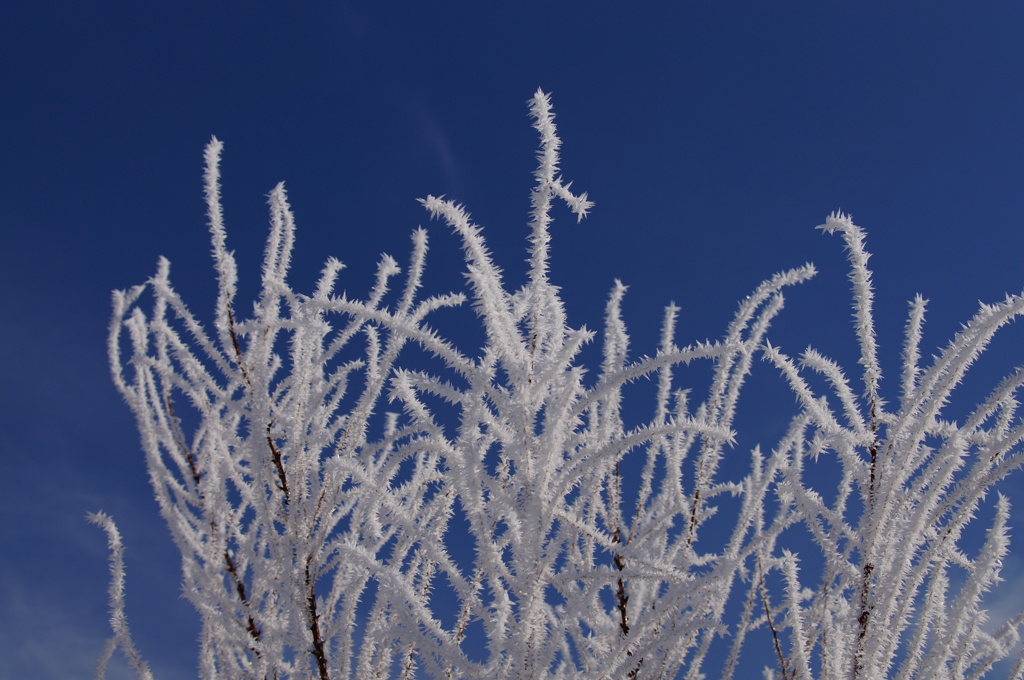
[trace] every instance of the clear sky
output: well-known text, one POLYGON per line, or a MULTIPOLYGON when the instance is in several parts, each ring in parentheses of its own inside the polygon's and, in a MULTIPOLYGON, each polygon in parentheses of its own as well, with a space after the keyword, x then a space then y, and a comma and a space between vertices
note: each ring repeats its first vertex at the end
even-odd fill
MULTIPOLYGON (((1024 167, 1024 4, 1009 2, 537 2, 199 1, 141 2, 6 2, 0 12, 0 224, 5 245, 0 277, 0 456, 0 679, 88 677, 106 634, 106 551, 101 531, 85 523, 85 513, 103 508, 118 520, 128 547, 128 601, 137 641, 161 678, 193 678, 198 620, 178 594, 178 558, 152 500, 132 417, 109 381, 104 352, 110 290, 144 282, 161 254, 172 260, 172 279, 197 311, 211 309, 214 290, 201 189, 202 149, 212 134, 225 141, 223 180, 229 241, 242 266, 242 301, 255 287, 266 222, 265 193, 285 179, 299 227, 293 284, 307 289, 331 254, 350 265, 341 285, 362 291, 379 252, 406 257, 409 232, 421 223, 432 231, 431 283, 439 292, 460 284, 456 244, 442 224, 432 223, 414 198, 442 193, 467 205, 512 281, 522 276, 526 214, 536 140, 524 103, 539 86, 552 94, 562 140, 562 171, 597 204, 582 225, 563 212, 554 230, 553 279, 563 286, 572 322, 599 327, 606 294, 617 276, 630 286, 624 311, 637 354, 653 350, 663 306, 673 300, 682 308, 681 341, 719 337, 741 298, 772 273, 813 260, 822 274, 793 293, 772 337, 793 354, 812 344, 850 364, 854 346, 842 244, 814 229, 833 209, 848 211, 868 232, 875 273, 883 360, 895 384, 906 301, 918 292, 931 299, 925 346, 940 347, 982 300, 995 301, 1024 287, 1020 198, 1024 167)), ((1010 328, 978 371, 976 396, 1021 359, 1021 328, 1010 328)), ((751 430, 741 442, 770 445, 781 429, 777 400, 748 406, 751 430)), ((1021 559, 1008 563, 1009 596, 1024 601, 1021 559)), ((1024 527, 1024 484, 1017 477, 1014 525, 1024 527)), ((766 364, 754 382, 778 380, 766 364)))

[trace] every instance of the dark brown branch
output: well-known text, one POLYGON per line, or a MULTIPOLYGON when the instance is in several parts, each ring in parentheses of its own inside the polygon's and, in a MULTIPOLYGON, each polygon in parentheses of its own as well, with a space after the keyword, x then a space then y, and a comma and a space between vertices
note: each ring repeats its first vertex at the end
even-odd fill
MULTIPOLYGON (((860 591, 860 613, 857 620, 859 629, 857 647, 854 657, 853 678, 860 677, 864 669, 864 642, 867 636, 870 620, 870 606, 871 578, 874 568, 871 550, 862 555, 865 561, 862 572, 863 576, 860 591)), ((877 403, 872 399, 870 406, 871 426, 873 441, 869 448, 870 462, 868 495, 866 501, 866 514, 869 518, 873 514, 877 515, 879 500, 877 494, 877 470, 879 462, 879 411, 877 403)))
POLYGON ((870 591, 871 577, 874 567, 873 563, 867 562, 863 569, 863 582, 860 595, 860 607, 861 611, 858 620, 859 629, 857 649, 854 660, 854 678, 859 677, 864 669, 864 663, 863 659, 864 649, 864 641, 867 636, 870 620, 870 612, 869 595, 870 591))
MULTIPOLYGON (((199 481, 200 483, 201 475, 197 467, 195 457, 191 450, 186 444, 180 431, 180 428, 176 425, 175 440, 188 464, 192 478, 198 489, 199 481)), ((164 402, 167 413, 171 421, 176 423, 178 419, 175 413, 172 400, 168 392, 164 397, 164 402)))
POLYGON ((232 309, 230 303, 226 302, 226 308, 228 319, 228 327, 230 336, 236 356, 236 363, 241 371, 245 382, 251 387, 251 381, 243 361, 243 353, 235 329, 235 322, 232 309))
POLYGON ((284 504, 288 506, 290 497, 285 470, 283 464, 283 455, 277 447, 270 433, 270 427, 268 424, 266 439, 271 452, 272 459, 278 476, 279 482, 278 486, 282 491, 284 495, 284 504))
MULTIPOLYGON (((616 596, 620 619, 620 629, 624 638, 628 637, 630 630, 628 612, 628 604, 629 596, 626 590, 625 583, 622 573, 625 568, 625 559, 617 549, 613 557, 613 562, 620 574, 617 580, 616 596)), ((619 463, 616 461, 614 473, 616 498, 619 498, 621 474, 619 463)), ((636 680, 643 661, 641 657, 626 676, 628 680, 636 680)), ((612 535, 612 543, 617 544, 623 544, 621 528, 616 527, 612 535)), ((627 649, 627 656, 632 657, 634 652, 627 649)))
POLYGON ((686 543, 687 547, 691 547, 693 542, 697 526, 698 511, 700 506, 701 500, 700 488, 699 487, 695 489, 693 499, 686 543))
POLYGON ((770 609, 770 604, 767 595, 765 582, 761 568, 760 561, 758 561, 758 575, 761 597, 766 617, 766 621, 773 638, 775 650, 780 663, 780 667, 784 680, 790 680, 791 676, 788 671, 786 662, 778 632, 773 622, 770 609))
MULTIPOLYGON (((620 617, 620 626, 623 636, 627 636, 630 630, 629 626, 627 604, 628 604, 629 596, 626 592, 624 580, 621 574, 625 567, 625 561, 620 553, 616 553, 613 558, 613 562, 620 573, 617 583, 616 595, 620 617)), ((621 543, 620 533, 617 528, 612 537, 614 543, 621 543)))
MULTIPOLYGON (((250 605, 245 584, 238 572, 237 568, 229 551, 225 549, 224 556, 227 570, 234 584, 239 598, 246 610, 250 610, 250 605)), ((261 638, 261 630, 257 625, 251 613, 247 613, 247 626, 246 627, 252 638, 258 642, 261 638)), ((252 650, 258 657, 260 654, 258 649, 253 648, 252 650)))
POLYGON ((310 650, 316 661, 320 680, 330 680, 327 664, 324 640, 319 625, 315 588, 315 581, 310 572, 311 556, 306 558, 305 575, 305 581, 307 588, 307 612, 309 619, 309 629, 312 635, 312 645, 310 650))

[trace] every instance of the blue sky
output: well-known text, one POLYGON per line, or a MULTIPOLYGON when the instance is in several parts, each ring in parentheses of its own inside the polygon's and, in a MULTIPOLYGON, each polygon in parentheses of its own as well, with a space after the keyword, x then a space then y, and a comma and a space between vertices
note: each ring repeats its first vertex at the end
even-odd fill
MULTIPOLYGON (((1022 290, 1020 197, 1024 170, 1024 6, 1018 3, 576 2, 201 2, 147 3, 34 0, 0 8, 0 222, 7 253, 0 271, 0 416, 5 473, 0 481, 0 679, 87 677, 105 636, 106 553, 102 533, 84 521, 85 513, 104 508, 120 523, 128 548, 128 605, 140 645, 162 679, 193 676, 197 620, 178 594, 178 558, 152 500, 131 416, 108 379, 105 353, 110 291, 145 281, 161 254, 173 262, 172 277, 195 310, 211 309, 214 289, 201 192, 202 148, 212 134, 225 141, 223 179, 229 239, 242 265, 242 298, 254 289, 266 226, 265 193, 285 179, 300 227, 292 283, 307 289, 330 254, 347 262, 345 285, 364 290, 378 252, 405 259, 409 232, 421 223, 432 231, 431 283, 439 292, 460 284, 457 246, 441 223, 431 223, 415 198, 441 193, 468 205, 512 282, 522 275, 526 216, 536 140, 524 104, 538 86, 553 94, 565 174, 597 204, 582 225, 563 213, 554 233, 553 278, 563 287, 572 322, 597 327, 614 277, 630 286, 624 310, 637 353, 653 350, 663 306, 673 300, 682 308, 681 340, 719 337, 741 298, 772 273, 812 260, 822 273, 793 293, 772 337, 793 354, 812 344, 852 365, 853 342, 842 244, 814 229, 834 209, 846 210, 869 232, 884 360, 894 383, 906 303, 918 291, 931 299, 926 346, 941 346, 978 305, 1022 290)), ((1021 329, 1010 328, 975 376, 978 393, 1020 359, 1021 329)), ((769 445, 780 429, 777 400, 750 408, 750 441, 769 445)), ((766 364, 753 386, 778 380, 766 364)), ((1024 526, 1024 502, 1018 501, 1014 526, 1024 526)), ((1006 575, 1020 583, 1021 560, 1006 575)))

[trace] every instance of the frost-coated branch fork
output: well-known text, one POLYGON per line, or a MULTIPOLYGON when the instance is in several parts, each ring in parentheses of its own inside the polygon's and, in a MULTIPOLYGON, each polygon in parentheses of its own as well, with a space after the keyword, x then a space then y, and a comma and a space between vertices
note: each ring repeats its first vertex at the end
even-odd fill
MULTIPOLYGON (((810 264, 775 276, 744 299, 721 341, 679 346, 675 341, 676 307, 666 309, 660 344, 651 355, 632 359, 620 309, 627 288, 616 281, 606 306, 600 365, 586 368, 581 350, 598 335, 569 325, 558 289, 549 279, 550 207, 560 199, 581 219, 593 205, 559 176, 559 143, 548 96, 538 90, 529 111, 541 139, 531 203, 527 283, 510 292, 479 228, 462 205, 430 196, 421 203, 463 243, 467 292, 421 297, 428 234, 417 229, 404 278, 395 259, 384 255, 365 299, 334 293, 342 264, 330 258, 312 295, 296 294, 286 281, 296 229, 282 184, 270 194, 270 226, 260 290, 250 318, 236 314, 236 262, 227 248, 219 181, 220 141, 212 140, 206 151, 206 198, 219 290, 212 329, 207 329, 172 288, 166 259, 146 285, 115 294, 109 353, 115 382, 135 413, 157 501, 181 553, 184 591, 203 621, 198 669, 201 678, 469 678, 728 678, 740 674, 741 653, 785 678, 979 678, 1016 646, 1022 616, 991 629, 982 606, 1009 549, 1006 500, 1000 496, 982 550, 967 554, 960 541, 988 492, 1024 462, 1018 400, 1024 372, 1015 370, 959 424, 943 415, 951 392, 997 329, 1024 311, 1021 296, 982 309, 928 367, 920 364, 923 300, 912 303, 898 407, 885 404, 874 332, 871 281, 862 232, 847 216, 832 214, 823 228, 843 235, 850 257, 863 391, 859 395, 838 365, 811 349, 795 360, 768 342, 769 325, 782 308, 784 288, 814 276, 810 264), (762 357, 778 367, 799 405, 787 435, 767 454, 735 450, 736 409, 746 377, 762 357), (435 310, 469 301, 486 337, 481 348, 463 349, 427 324, 435 310), (657 385, 652 412, 637 424, 626 428, 627 385, 643 378, 657 385), (837 491, 818 491, 807 461, 834 456, 843 472, 837 491), (714 374, 703 399, 680 379, 686 364, 711 361, 714 374), (711 516, 732 511, 727 534, 707 538, 711 516), (430 371, 402 350, 411 343, 437 359, 430 371), (801 572, 808 550, 821 550, 823 569, 801 572), (749 465, 740 481, 726 481, 722 466, 749 465)), ((97 673, 118 648, 144 679, 150 675, 125 623, 120 539, 109 517, 99 515, 112 547, 112 636, 97 673)))

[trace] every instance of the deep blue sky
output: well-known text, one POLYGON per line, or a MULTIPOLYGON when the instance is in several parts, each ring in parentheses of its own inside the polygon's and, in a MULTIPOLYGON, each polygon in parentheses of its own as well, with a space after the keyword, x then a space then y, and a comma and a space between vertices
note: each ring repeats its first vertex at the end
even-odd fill
MULTIPOLYGON (((1024 5, 1016 3, 661 2, 220 2, 7 2, 0 11, 0 223, 6 246, 0 277, 0 412, 4 471, 0 480, 0 679, 88 677, 105 633, 106 552, 101 532, 85 523, 84 513, 105 508, 120 523, 129 549, 128 599, 138 641, 162 679, 193 676, 197 620, 178 596, 178 559, 152 501, 132 419, 108 378, 104 351, 110 290, 143 282, 161 254, 173 262, 172 277, 196 310, 209 310, 214 292, 201 190, 202 148, 212 134, 225 141, 224 192, 229 238, 243 269, 243 295, 252 291, 265 232, 265 193, 285 179, 299 224, 294 284, 307 289, 327 256, 336 255, 350 266, 343 285, 361 291, 379 251, 405 259, 410 229, 430 221, 414 198, 443 193, 468 205, 513 282, 520 278, 535 139, 524 103, 538 86, 552 93, 563 140, 563 172, 597 204, 582 226, 566 218, 555 226, 553 278, 564 287, 573 323, 599 326, 605 296, 617 276, 630 286, 625 309, 637 353, 652 350, 663 306, 673 300, 683 308, 682 341, 719 336, 741 297, 777 270, 813 261, 823 273, 792 294, 774 337, 793 354, 811 343, 849 362, 853 345, 841 243, 813 229, 839 207, 868 231, 876 277, 883 358, 895 383, 905 304, 918 291, 932 300, 925 344, 938 347, 982 301, 1022 289, 1021 187, 1024 174, 1024 5)), ((442 224, 431 223, 435 291, 459 285, 456 245, 442 224)), ((1020 363, 1021 332, 1010 328, 990 358, 995 370, 1020 363)), ((776 435, 781 424, 752 417, 751 441, 776 435)), ((777 380, 765 365, 759 382, 777 380)), ((1011 581, 1023 562, 1009 562, 1011 581)))

